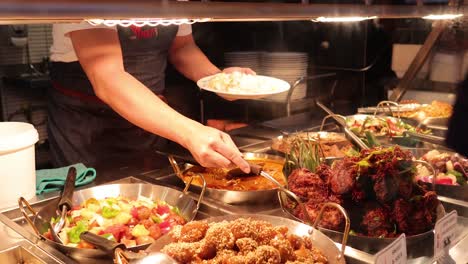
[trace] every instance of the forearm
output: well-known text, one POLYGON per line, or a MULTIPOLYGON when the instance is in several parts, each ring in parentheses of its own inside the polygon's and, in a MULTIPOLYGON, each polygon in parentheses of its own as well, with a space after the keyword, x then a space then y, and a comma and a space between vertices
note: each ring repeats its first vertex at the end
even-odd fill
POLYGON ((186 77, 194 81, 197 81, 202 78, 220 72, 220 69, 211 63, 209 60, 198 47, 195 43, 186 45, 170 55, 170 61, 178 71, 182 73, 186 77))
POLYGON ((100 74, 93 78, 92 81, 97 96, 128 121, 140 127, 145 130, 169 139, 178 143, 185 147, 189 137, 200 124, 180 114, 171 108, 161 100, 151 91, 131 75, 123 71, 104 74, 100 74), (105 77, 112 76, 112 78, 105 77))

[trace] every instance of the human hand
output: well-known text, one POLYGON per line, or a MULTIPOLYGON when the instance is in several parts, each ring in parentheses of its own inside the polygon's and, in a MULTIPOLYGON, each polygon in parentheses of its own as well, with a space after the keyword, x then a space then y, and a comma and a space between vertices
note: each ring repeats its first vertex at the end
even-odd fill
POLYGON ((228 73, 239 72, 246 74, 256 75, 256 72, 249 68, 235 67, 228 67, 223 70, 224 73, 228 73))
POLYGON ((216 167, 229 168, 237 166, 246 173, 250 173, 250 165, 243 159, 242 155, 229 135, 214 128, 212 128, 207 126, 199 125, 189 137, 186 144, 184 144, 199 164, 205 167, 216 167))

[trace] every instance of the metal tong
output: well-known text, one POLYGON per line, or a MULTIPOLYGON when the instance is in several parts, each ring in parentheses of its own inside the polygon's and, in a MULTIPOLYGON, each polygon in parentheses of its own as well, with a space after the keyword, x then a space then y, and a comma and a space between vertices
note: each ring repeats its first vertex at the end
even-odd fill
POLYGON ((329 115, 334 118, 334 120, 339 123, 338 124, 342 126, 345 134, 361 149, 369 149, 369 147, 356 135, 350 130, 346 124, 345 120, 340 119, 336 114, 327 107, 320 102, 316 100, 316 104, 321 108, 329 115))
POLYGON ((73 204, 72 200, 75 187, 76 175, 76 170, 74 167, 70 167, 68 171, 67 176, 63 190, 57 208, 57 212, 59 219, 55 223, 50 222, 50 231, 53 238, 56 242, 63 244, 63 242, 58 235, 58 234, 63 228, 65 226, 66 218, 68 211, 72 209, 73 204))
POLYGON ((94 245, 114 258, 114 263, 119 264, 126 264, 130 263, 135 264, 148 263, 171 264, 175 264, 177 263, 174 259, 167 255, 159 252, 149 252, 145 251, 135 252, 129 251, 123 243, 118 243, 88 231, 86 231, 80 234, 80 239, 94 245))

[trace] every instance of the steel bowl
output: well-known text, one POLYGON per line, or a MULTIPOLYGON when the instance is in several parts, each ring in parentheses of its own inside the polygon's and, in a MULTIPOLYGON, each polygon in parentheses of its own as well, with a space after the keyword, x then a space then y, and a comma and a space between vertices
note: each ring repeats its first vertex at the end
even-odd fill
MULTIPOLYGON (((276 201, 277 188, 274 188, 266 190, 240 191, 218 189, 206 187, 205 196, 229 204, 237 205, 242 204, 255 204, 266 203, 276 201)), ((183 176, 184 172, 193 167, 194 165, 189 163, 185 163, 181 169, 173 157, 169 156, 169 160, 177 176, 178 177, 187 184, 190 183, 185 181, 183 176)), ((284 158, 279 156, 261 153, 243 153, 243 155, 246 160, 259 159, 267 159, 280 161, 284 162, 284 158)), ((192 184, 191 189, 197 192, 200 192, 202 188, 196 184, 192 184)))
MULTIPOLYGON (((345 242, 341 250, 337 247, 333 241, 317 229, 308 225, 289 219, 275 216, 256 214, 242 214, 240 215, 229 215, 209 218, 204 221, 211 222, 220 222, 225 220, 230 221, 243 217, 244 218, 248 218, 265 221, 269 222, 275 226, 284 226, 288 227, 290 233, 300 236, 310 236, 314 247, 318 248, 328 259, 328 264, 345 264, 344 255, 345 242)), ((160 238, 147 249, 147 251, 160 251, 163 247, 171 242, 171 238, 167 235, 160 238)))
MULTIPOLYGON (((136 199, 143 196, 153 200, 158 200, 165 201, 171 205, 178 207, 182 216, 189 222, 194 219, 198 211, 202 197, 203 191, 197 202, 183 192, 170 188, 162 186, 149 184, 110 184, 89 188, 74 192, 73 197, 73 204, 78 205, 84 202, 90 198, 101 199, 120 196, 132 199, 136 199)), ((48 244, 56 248, 75 259, 106 258, 110 257, 104 252, 97 249, 84 249, 67 246, 48 239, 42 235, 50 228, 50 219, 56 216, 57 203, 59 200, 50 202, 37 213, 22 196, 19 200, 19 207, 26 220, 37 236, 48 244), (28 216, 31 212, 32 217, 28 216)), ((150 244, 135 246, 128 249, 136 251, 147 248, 150 244)))
MULTIPOLYGON (((371 254, 375 254, 393 242, 397 238, 379 238, 363 236, 348 235, 342 232, 320 227, 319 228, 322 232, 333 240, 339 243, 346 235, 348 239, 347 244, 352 247, 366 252, 371 254)), ((424 247, 420 245, 432 245, 434 240, 434 233, 432 229, 428 231, 414 236, 407 236, 406 238, 408 258, 415 258, 425 256, 433 256, 433 247, 424 247)), ((304 223, 305 221, 295 216, 288 205, 289 201, 288 197, 283 192, 278 192, 278 197, 282 210, 293 219, 304 223)), ((445 210, 441 203, 437 209, 437 221, 445 215, 445 210)), ((350 221, 353 222, 353 218, 351 215, 350 221)))

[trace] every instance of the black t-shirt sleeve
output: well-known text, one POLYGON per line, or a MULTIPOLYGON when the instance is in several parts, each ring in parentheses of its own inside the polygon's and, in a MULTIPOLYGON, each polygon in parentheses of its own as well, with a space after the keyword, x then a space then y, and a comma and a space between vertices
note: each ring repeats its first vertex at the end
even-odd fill
POLYGON ((449 123, 449 127, 447 135, 447 145, 455 150, 459 153, 465 156, 468 156, 468 74, 464 81, 460 84, 458 88, 456 101, 454 106, 453 113, 452 117, 449 123))

